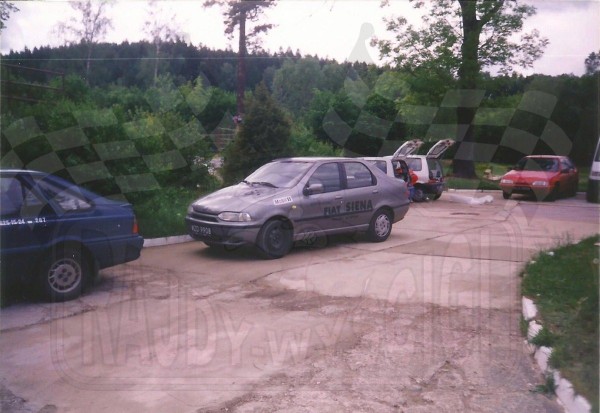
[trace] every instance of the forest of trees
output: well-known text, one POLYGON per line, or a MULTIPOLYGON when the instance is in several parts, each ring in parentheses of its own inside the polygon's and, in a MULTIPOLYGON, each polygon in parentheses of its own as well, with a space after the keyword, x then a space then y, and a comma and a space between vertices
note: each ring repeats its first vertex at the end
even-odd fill
MULTIPOLYGON (((55 48, 45 47, 2 55, 1 157, 3 166, 30 167, 64 175, 106 194, 125 192, 128 184, 118 177, 152 177, 147 185, 202 186, 209 178, 205 162, 235 136, 236 126, 232 119, 236 112, 236 53, 193 46, 179 39, 161 44, 161 55, 156 66, 154 43, 147 42, 95 45, 90 66, 86 66, 86 48, 83 43, 55 48), (86 168, 95 169, 94 179, 86 178, 86 168)), ((405 69, 335 61, 281 50, 277 53, 255 52, 246 56, 246 94, 249 98, 261 83, 266 87, 262 92, 270 95, 289 125, 290 133, 288 145, 277 153, 295 155, 346 154, 351 156, 390 155, 401 141, 418 137, 430 140, 448 137, 448 125, 457 124, 453 93, 458 87, 456 79, 425 68, 405 69)), ((566 153, 581 165, 588 165, 598 134, 598 70, 593 67, 583 76, 524 76, 513 74, 493 76, 483 73, 479 80, 479 102, 472 125, 474 141, 486 148, 474 161, 512 163, 525 153, 566 153)))

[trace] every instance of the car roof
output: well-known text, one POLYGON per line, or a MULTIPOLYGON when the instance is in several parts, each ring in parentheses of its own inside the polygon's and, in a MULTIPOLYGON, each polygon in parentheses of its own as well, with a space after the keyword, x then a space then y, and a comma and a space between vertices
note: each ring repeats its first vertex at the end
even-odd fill
POLYGON ((340 157, 289 157, 287 158, 281 158, 275 159, 271 162, 279 162, 283 161, 292 162, 311 162, 334 161, 351 161, 362 160, 362 158, 340 157))
POLYGON ((533 158, 552 159, 563 159, 567 158, 567 156, 559 155, 527 155, 529 156, 525 156, 525 158, 533 158))
POLYGON ((7 175, 13 175, 24 174, 32 176, 45 177, 49 175, 53 175, 51 173, 33 170, 21 169, 0 169, 0 174, 7 175))

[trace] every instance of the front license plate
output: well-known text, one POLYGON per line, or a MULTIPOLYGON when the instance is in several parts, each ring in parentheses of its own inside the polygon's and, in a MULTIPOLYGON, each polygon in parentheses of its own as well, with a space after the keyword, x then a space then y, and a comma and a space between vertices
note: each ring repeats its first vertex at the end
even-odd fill
POLYGON ((211 229, 210 227, 200 226, 196 225, 192 225, 192 230, 195 234, 203 236, 209 236, 212 234, 211 229))

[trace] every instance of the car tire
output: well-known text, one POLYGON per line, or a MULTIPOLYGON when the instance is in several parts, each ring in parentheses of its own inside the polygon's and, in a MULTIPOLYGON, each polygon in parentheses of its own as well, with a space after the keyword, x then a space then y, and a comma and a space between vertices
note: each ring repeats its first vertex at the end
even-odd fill
POLYGON ((504 191, 502 192, 503 198, 503 199, 507 200, 510 199, 511 195, 512 194, 504 191))
POLYGON ((554 188, 552 190, 546 197, 543 201, 552 202, 554 201, 559 198, 560 188, 559 184, 556 184, 554 188))
POLYGON ((435 196, 434 194, 433 200, 438 200, 441 196, 443 194, 436 194, 435 196))
POLYGON ((413 195, 413 201, 416 202, 422 202, 426 200, 427 199, 423 190, 418 188, 415 188, 413 195))
POLYGON ((89 275, 89 264, 82 253, 81 247, 71 246, 57 246, 47 254, 40 267, 39 282, 41 289, 42 298, 54 302, 61 302, 71 300, 80 296, 83 290, 84 283, 89 275))
POLYGON ((283 257, 289 252, 293 245, 292 229, 287 221, 275 219, 266 222, 260 230, 257 241, 257 245, 261 252, 269 259, 275 259, 283 257))
POLYGON ((369 227, 367 234, 369 239, 373 242, 383 242, 388 238, 391 233, 392 225, 392 219, 391 214, 388 210, 384 209, 379 209, 372 217, 370 222, 369 227))

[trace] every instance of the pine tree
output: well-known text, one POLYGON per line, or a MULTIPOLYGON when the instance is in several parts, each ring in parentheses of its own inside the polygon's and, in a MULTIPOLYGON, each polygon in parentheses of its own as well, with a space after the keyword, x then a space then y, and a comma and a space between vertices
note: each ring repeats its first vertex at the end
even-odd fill
POLYGON ((274 159, 291 155, 289 146, 291 131, 291 123, 285 114, 272 97, 264 83, 260 83, 257 87, 252 98, 247 103, 246 115, 243 119, 237 136, 231 145, 226 149, 224 159, 223 177, 226 183, 232 183, 240 180, 264 164, 274 159))

